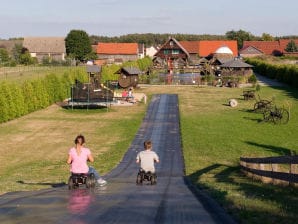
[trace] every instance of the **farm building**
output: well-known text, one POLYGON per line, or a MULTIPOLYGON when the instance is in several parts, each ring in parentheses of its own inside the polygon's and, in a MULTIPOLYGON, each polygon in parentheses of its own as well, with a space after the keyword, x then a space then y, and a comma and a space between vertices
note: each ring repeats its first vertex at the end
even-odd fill
POLYGON ((139 47, 140 46, 136 43, 98 43, 96 52, 99 60, 104 60, 106 64, 114 64, 112 63, 121 64, 127 61, 133 61, 139 59, 139 54, 143 55, 142 50, 140 52, 139 47))
POLYGON ((139 78, 139 74, 143 73, 137 68, 133 67, 123 67, 114 74, 119 74, 118 82, 120 87, 125 88, 132 87, 136 87, 138 84, 139 78))
POLYGON ((23 47, 28 50, 31 56, 37 58, 38 62, 43 62, 41 61, 45 58, 53 59, 51 60, 61 61, 65 60, 66 53, 65 42, 64 37, 26 37, 24 38, 23 47))
MULTIPOLYGON (((289 39, 281 39, 277 41, 244 41, 243 43, 243 47, 240 51, 241 56, 244 57, 250 57, 252 56, 250 51, 253 51, 253 54, 259 53, 257 54, 260 55, 262 54, 267 55, 280 56, 286 54, 290 54, 285 50, 288 44, 291 40, 289 39)), ((292 40, 294 41, 297 46, 298 44, 298 40, 292 40)))

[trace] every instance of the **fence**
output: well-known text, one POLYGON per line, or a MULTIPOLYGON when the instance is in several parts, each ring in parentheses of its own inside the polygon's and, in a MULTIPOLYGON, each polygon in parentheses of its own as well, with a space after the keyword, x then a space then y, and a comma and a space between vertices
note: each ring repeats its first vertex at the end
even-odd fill
POLYGON ((173 74, 168 74, 160 73, 157 78, 152 80, 151 81, 152 84, 161 83, 159 84, 177 85, 198 85, 201 77, 200 74, 196 73, 191 73, 173 74))
POLYGON ((298 171, 297 167, 298 161, 298 156, 284 156, 276 157, 254 158, 246 158, 240 157, 240 164, 242 171, 248 176, 260 180, 264 183, 270 183, 278 185, 283 185, 298 186, 298 171))

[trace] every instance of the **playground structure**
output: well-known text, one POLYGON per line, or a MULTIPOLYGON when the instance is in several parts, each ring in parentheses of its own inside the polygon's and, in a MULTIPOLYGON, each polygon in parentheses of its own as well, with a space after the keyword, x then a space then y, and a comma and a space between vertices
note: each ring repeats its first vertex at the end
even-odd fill
POLYGON ((71 87, 71 97, 68 102, 69 106, 85 107, 98 106, 107 106, 113 101, 113 97, 114 93, 113 92, 108 86, 101 83, 101 79, 100 72, 101 70, 99 66, 95 65, 87 65, 86 69, 88 74, 88 81, 87 83, 83 83, 77 80, 76 80, 75 84, 71 87))

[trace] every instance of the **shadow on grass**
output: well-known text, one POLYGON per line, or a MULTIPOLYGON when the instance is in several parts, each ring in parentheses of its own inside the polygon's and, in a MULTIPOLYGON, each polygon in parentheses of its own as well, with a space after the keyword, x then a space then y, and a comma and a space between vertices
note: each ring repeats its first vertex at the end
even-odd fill
POLYGON ((260 148, 263 150, 265 149, 266 151, 270 151, 280 155, 292 155, 292 150, 290 149, 285 148, 281 147, 277 147, 277 146, 261 144, 254 142, 249 141, 245 141, 247 144, 259 147, 260 148))
MULTIPOLYGON (((202 196, 206 194, 210 195, 222 206, 240 223, 296 223, 298 219, 297 210, 298 212, 298 193, 297 189, 289 187, 281 187, 268 184, 263 184, 247 177, 243 174, 238 166, 228 166, 220 164, 214 164, 189 175, 187 178, 191 180, 192 183, 195 183, 195 190, 191 189, 204 205, 206 202, 206 197, 202 196), (205 183, 199 180, 202 175, 208 175, 215 179, 214 183, 210 184, 205 183), (275 211, 277 206, 280 210, 279 212, 275 211), (239 195, 234 197, 233 195, 239 195)), ((208 202, 206 207, 213 207, 208 202)), ((226 223, 225 221, 221 223, 226 223)))
POLYGON ((239 109, 240 112, 244 112, 249 113, 255 112, 254 109, 239 109))
POLYGON ((38 186, 45 185, 50 186, 54 188, 59 187, 65 186, 66 184, 65 182, 57 183, 38 183, 26 182, 19 180, 20 181, 15 181, 20 184, 31 185, 40 185, 38 186))
POLYGON ((298 99, 298 88, 291 87, 285 86, 287 87, 279 87, 275 86, 271 88, 279 90, 281 90, 285 92, 289 97, 294 97, 292 98, 298 99))
POLYGON ((264 119, 260 118, 255 118, 247 117, 243 117, 243 119, 254 121, 258 123, 260 123, 264 121, 264 119))
POLYGON ((70 105, 66 105, 60 106, 64 109, 72 110, 73 109, 90 109, 94 110, 99 109, 106 109, 107 107, 108 106, 99 105, 95 105, 89 104, 91 105, 76 105, 72 106, 70 105))

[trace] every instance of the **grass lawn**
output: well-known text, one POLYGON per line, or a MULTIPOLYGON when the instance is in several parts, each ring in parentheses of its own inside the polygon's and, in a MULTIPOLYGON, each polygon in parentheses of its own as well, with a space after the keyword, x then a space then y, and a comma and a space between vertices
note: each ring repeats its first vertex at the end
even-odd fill
POLYGON ((83 67, 79 67, 59 66, 38 66, 34 65, 32 66, 26 66, 6 67, 0 67, 0 81, 6 80, 13 81, 18 82, 16 83, 21 83, 25 80, 35 79, 38 78, 42 78, 47 75, 50 74, 62 74, 65 72, 81 70, 85 70, 85 68, 83 67))
MULTIPOLYGON (((232 88, 161 86, 150 86, 137 90, 150 96, 156 93, 170 93, 179 95, 182 141, 183 150, 186 166, 186 173, 197 186, 211 195, 230 213, 241 223, 297 223, 298 213, 298 190, 290 187, 281 187, 263 184, 246 177, 239 171, 239 156, 270 156, 287 155, 293 151, 297 152, 298 139, 296 133, 298 129, 298 93, 297 89, 261 87, 260 95, 262 99, 273 99, 278 106, 284 105, 290 108, 291 119, 287 125, 276 125, 262 122, 262 115, 251 112, 255 101, 244 101, 241 96, 243 88, 232 88), (238 101, 238 106, 234 108, 228 106, 228 101, 231 97, 238 101)), ((51 106, 44 110, 32 113, 23 117, 0 125, 0 141, 2 142, 0 162, 0 193, 12 191, 47 188, 67 181, 68 175, 68 166, 65 162, 69 148, 73 145, 73 141, 76 135, 80 133, 86 135, 87 145, 92 150, 95 157, 94 167, 102 173, 106 173, 116 166, 129 146, 143 118, 147 105, 139 104, 132 107, 114 107, 108 110, 65 110, 56 105, 51 106)))

